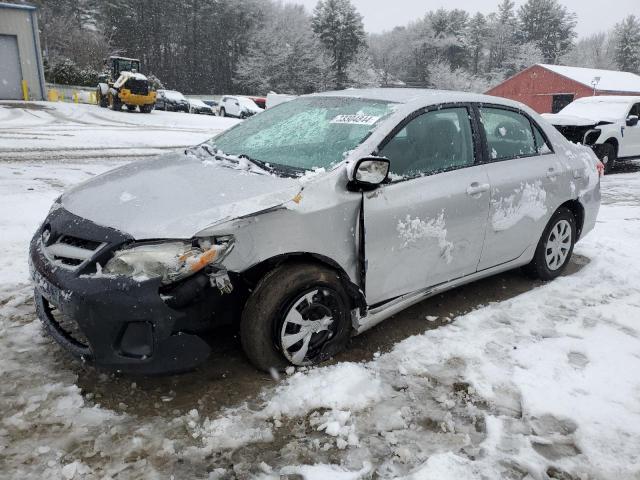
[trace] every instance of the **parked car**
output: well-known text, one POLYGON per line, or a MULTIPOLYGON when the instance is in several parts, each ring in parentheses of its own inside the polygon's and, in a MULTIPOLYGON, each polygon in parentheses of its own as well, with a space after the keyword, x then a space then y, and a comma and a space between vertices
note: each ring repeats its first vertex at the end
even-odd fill
POLYGON ((151 160, 131 163, 72 188, 58 199, 30 243, 30 258, 37 312, 51 336, 77 357, 101 366, 146 374, 191 369, 205 360, 211 349, 200 334, 219 325, 236 325, 247 357, 262 370, 317 364, 346 347, 348 339, 427 297, 478 279, 522 266, 532 276, 549 281, 564 273, 576 243, 593 229, 600 204, 599 162, 591 149, 570 143, 536 113, 519 103, 476 94, 405 89, 373 89, 333 92, 301 97, 242 122, 199 146, 151 160))
POLYGON ((548 114, 542 115, 552 124, 570 141, 591 146, 605 166, 605 170, 608 174, 614 167, 617 161, 636 158, 640 158, 640 127, 638 123, 640 115, 640 97, 616 96, 596 96, 582 98, 573 102, 556 114, 548 114))
POLYGON ((219 115, 223 117, 227 116, 239 118, 245 119, 263 111, 254 101, 246 97, 232 96, 224 96, 221 100, 219 108, 219 115))
POLYGON ((298 97, 294 95, 282 94, 278 94, 274 92, 270 92, 267 96, 265 106, 266 109, 271 108, 282 103, 285 103, 298 97))
POLYGON ((216 116, 218 112, 219 102, 215 100, 207 99, 208 100, 203 100, 204 103, 212 108, 213 111, 216 116))
POLYGON ((157 90, 156 109, 175 112, 180 111, 188 113, 189 111, 189 102, 183 94, 177 91, 171 90, 157 90))
POLYGON ((195 114, 199 114, 214 115, 214 109, 208 105, 201 100, 197 99, 189 99, 189 112, 195 114))
POLYGON ((265 108, 266 110, 266 97, 246 97, 252 100, 257 106, 264 110, 265 108))

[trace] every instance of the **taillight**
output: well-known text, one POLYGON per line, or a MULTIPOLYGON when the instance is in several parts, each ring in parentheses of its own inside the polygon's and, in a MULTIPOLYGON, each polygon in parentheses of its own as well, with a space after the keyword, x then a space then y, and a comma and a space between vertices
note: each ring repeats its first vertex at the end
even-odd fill
POLYGON ((600 177, 604 176, 605 169, 605 165, 600 161, 598 161, 597 164, 597 170, 599 174, 600 177))

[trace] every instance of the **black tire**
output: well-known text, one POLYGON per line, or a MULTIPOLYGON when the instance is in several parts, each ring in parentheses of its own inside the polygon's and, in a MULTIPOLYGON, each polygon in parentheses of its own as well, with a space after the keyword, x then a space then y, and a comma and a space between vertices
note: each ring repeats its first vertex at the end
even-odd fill
POLYGON ((144 105, 140 106, 140 109, 141 113, 146 113, 144 114, 152 113, 150 112, 154 109, 154 105, 152 104, 148 105, 144 105))
POLYGON ((222 117, 226 117, 226 111, 224 107, 223 107, 221 108, 220 109, 220 116, 222 117))
POLYGON ((523 269, 528 276, 545 281, 549 281, 555 279, 563 273, 571 259, 577 236, 577 229, 575 217, 571 211, 565 207, 561 207, 554 214, 547 225, 537 246, 533 260, 523 269), (562 232, 558 237, 558 231, 563 232, 562 225, 570 228, 568 242, 563 249, 560 240, 565 237, 562 232), (549 255, 559 262, 549 261, 549 255), (557 241, 556 245, 551 247, 551 242, 557 241), (564 253, 566 256, 563 260, 559 261, 564 253), (557 250, 558 254, 554 255, 557 250), (560 226, 560 230, 556 229, 560 226))
POLYGON ((350 303, 338 274, 333 270, 313 264, 286 264, 276 268, 261 279, 249 298, 242 313, 240 328, 240 336, 243 350, 253 365, 262 371, 281 370, 290 365, 312 365, 325 361, 345 348, 351 336, 350 303), (304 335, 301 339, 285 348, 282 340, 288 336, 290 342, 297 335, 304 335), (319 322, 324 319, 331 322, 322 327, 318 324, 312 326, 308 323, 319 322), (295 360, 296 354, 302 352, 302 361, 295 360), (294 321, 298 317, 305 325, 287 319, 291 317, 294 321), (313 331, 314 328, 322 328, 322 331, 313 331), (306 327, 307 335, 302 331, 306 327), (312 303, 306 298, 311 298, 312 303))
POLYGON ((126 109, 129 111, 135 111, 137 108, 137 106, 133 105, 126 105, 126 109))
POLYGON ((111 95, 110 98, 110 105, 112 110, 117 111, 121 111, 122 109, 122 105, 123 105, 119 98, 116 96, 111 95))
POLYGON ((102 108, 107 108, 109 105, 108 98, 101 93, 101 89, 97 89, 96 94, 97 101, 98 105, 102 108))
POLYGON ((616 146, 610 143, 605 143, 597 147, 596 153, 598 157, 605 166, 605 174, 610 174, 615 168, 617 161, 617 150, 616 146))

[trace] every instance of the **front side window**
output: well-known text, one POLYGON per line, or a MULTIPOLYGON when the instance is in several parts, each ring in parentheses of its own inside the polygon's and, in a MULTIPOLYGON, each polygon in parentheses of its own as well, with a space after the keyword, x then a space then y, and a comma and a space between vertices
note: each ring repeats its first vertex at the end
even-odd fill
POLYGON ((431 174, 474 164, 474 157, 473 138, 468 108, 463 107, 457 108, 448 108, 426 112, 413 119, 385 145, 380 149, 379 154, 389 159, 391 163, 390 176, 392 180, 431 174))
POLYGON ((640 119, 640 103, 638 103, 633 106, 629 114, 629 116, 638 116, 640 119))
POLYGON ((519 113, 513 111, 496 108, 480 107, 481 123, 485 131, 488 145, 489 155, 492 160, 503 160, 534 155, 538 152, 531 123, 527 117, 519 113))

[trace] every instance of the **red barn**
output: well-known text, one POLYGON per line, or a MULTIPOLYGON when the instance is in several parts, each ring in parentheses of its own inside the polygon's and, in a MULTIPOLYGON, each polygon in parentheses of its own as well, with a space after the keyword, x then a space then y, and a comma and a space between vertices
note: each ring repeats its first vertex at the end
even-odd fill
POLYGON ((530 67, 515 75, 487 92, 487 94, 515 100, 524 103, 540 113, 556 113, 576 99, 587 96, 602 95, 627 95, 640 96, 640 76, 626 72, 551 65, 539 64, 530 67))

